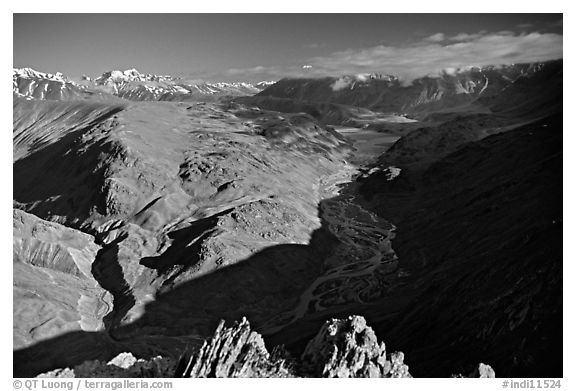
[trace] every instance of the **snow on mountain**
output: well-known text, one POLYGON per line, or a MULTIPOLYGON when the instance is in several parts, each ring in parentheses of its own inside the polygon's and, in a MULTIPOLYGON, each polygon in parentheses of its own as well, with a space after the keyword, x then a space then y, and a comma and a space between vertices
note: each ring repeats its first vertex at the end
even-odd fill
POLYGON ((214 99, 223 96, 243 96, 256 94, 274 83, 270 81, 264 81, 254 84, 243 82, 217 82, 191 81, 181 78, 168 75, 159 75, 143 73, 134 68, 125 70, 111 70, 94 79, 84 74, 76 83, 59 72, 55 74, 40 72, 30 68, 13 68, 13 91, 15 95, 27 99, 69 100, 89 95, 106 96, 110 94, 130 100, 148 100, 183 101, 191 100, 214 99))
POLYGON ((477 67, 448 68, 413 80, 409 83, 392 76, 380 74, 366 74, 346 75, 338 77, 306 78, 285 78, 260 92, 257 99, 262 103, 262 97, 273 99, 290 99, 297 103, 302 102, 330 103, 367 108, 374 111, 389 113, 425 112, 468 105, 477 99, 495 96, 516 83, 542 73, 544 69, 555 62, 502 65, 477 67))
POLYGON ((13 79, 22 78, 30 78, 50 80, 57 81, 68 82, 62 73, 58 72, 54 74, 39 72, 31 68, 13 68, 13 79))
POLYGON ((257 83, 256 82, 255 87, 256 87, 260 89, 263 89, 268 87, 276 83, 276 81, 261 81, 257 83))
POLYGON ((139 71, 134 68, 122 71, 118 70, 114 70, 106 72, 99 77, 94 80, 95 84, 102 85, 106 85, 122 83, 135 82, 169 82, 173 80, 171 76, 147 74, 140 73, 139 71))
POLYGON ((170 101, 181 100, 193 100, 204 97, 216 97, 230 95, 235 96, 254 95, 273 83, 267 81, 254 84, 243 82, 192 82, 181 78, 165 75, 144 74, 135 69, 130 69, 122 71, 118 70, 109 71, 94 80, 95 85, 108 87, 113 94, 131 100, 166 100, 170 101))
POLYGON ((59 100, 65 100, 74 99, 91 93, 83 86, 79 85, 68 79, 61 73, 52 74, 37 71, 31 68, 13 68, 13 94, 26 99, 59 100))

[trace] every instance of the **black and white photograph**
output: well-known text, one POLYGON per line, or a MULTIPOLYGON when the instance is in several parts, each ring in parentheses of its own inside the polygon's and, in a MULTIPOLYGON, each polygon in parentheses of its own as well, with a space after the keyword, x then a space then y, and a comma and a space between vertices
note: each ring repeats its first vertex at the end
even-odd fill
POLYGON ((88 383, 67 383, 70 378, 442 378, 462 385, 462 378, 503 378, 493 388, 561 388, 564 372, 563 218, 563 13, 389 13, 355 10, 345 13, 161 13, 63 13, 13 13, 12 176, 12 335, 13 377, 44 380, 14 380, 13 387, 89 389, 88 383))

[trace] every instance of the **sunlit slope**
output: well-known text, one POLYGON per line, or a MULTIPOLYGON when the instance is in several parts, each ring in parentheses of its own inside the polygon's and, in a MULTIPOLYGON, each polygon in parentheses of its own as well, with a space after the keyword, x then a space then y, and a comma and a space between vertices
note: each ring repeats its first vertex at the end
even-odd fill
POLYGON ((14 337, 14 345, 15 349, 70 331, 95 331, 103 329, 102 317, 107 313, 110 298, 107 292, 98 285, 91 272, 92 263, 100 247, 95 244, 92 236, 58 224, 47 222, 25 212, 14 209, 13 214, 13 229, 14 337))
MULTIPOLYGON (((235 311, 252 314, 251 318, 259 322, 290 305, 294 299, 292 291, 304 290, 321 268, 321 258, 316 258, 306 245, 320 225, 317 206, 321 198, 321 178, 346 167, 344 158, 350 149, 348 142, 337 133, 320 125, 312 117, 300 114, 288 115, 249 109, 240 105, 191 104, 162 102, 135 102, 123 107, 61 102, 25 102, 15 103, 15 151, 19 151, 14 162, 14 202, 16 207, 46 220, 46 224, 58 223, 89 233, 100 248, 90 263, 90 274, 110 296, 106 310, 100 314, 106 341, 122 340, 123 348, 149 352, 152 346, 185 344, 190 335, 208 335, 224 313, 235 311), (185 283, 198 296, 207 295, 204 301, 190 301, 188 294, 161 303, 152 310, 162 315, 141 318, 157 297, 185 283), (261 252, 260 258, 269 262, 267 267, 239 266, 241 270, 229 269, 261 252), (285 244, 297 248, 288 252, 263 252, 268 247, 280 247, 285 244), (38 109, 38 121, 27 118, 22 108, 38 109), (241 287, 245 308, 233 301, 241 287), (232 274, 244 281, 236 285, 225 282, 232 274), (214 283, 203 277, 216 273, 220 276, 214 283), (195 306, 203 302, 212 308, 207 312, 195 306), (295 251, 299 253, 297 262, 289 262, 295 251), (217 288, 222 294, 214 296, 209 290, 217 288), (140 320, 135 329, 126 326, 140 320)), ((22 276, 34 282, 45 268, 75 273, 71 257, 50 255, 51 263, 23 262, 22 276)), ((71 356, 86 359, 114 354, 114 349, 89 347, 78 345, 71 356)), ((46 358, 33 364, 45 369, 58 353, 39 347, 46 358)), ((57 333, 55 328, 33 337, 22 335, 21 339, 25 344, 57 333)), ((59 294, 62 283, 59 279, 50 295, 59 294)), ((79 288, 78 284, 70 282, 66 286, 79 288)), ((22 320, 23 326, 36 322, 22 320)), ((66 326, 61 332, 75 330, 66 326)), ((47 249, 47 255, 58 251, 47 249)))

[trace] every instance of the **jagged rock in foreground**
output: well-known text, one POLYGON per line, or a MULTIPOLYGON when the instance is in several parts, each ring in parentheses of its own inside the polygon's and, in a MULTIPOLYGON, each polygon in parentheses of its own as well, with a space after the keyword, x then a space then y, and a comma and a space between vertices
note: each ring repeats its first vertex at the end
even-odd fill
MULTIPOLYGON (((343 378, 360 377, 411 377, 402 352, 391 353, 387 358, 384 342, 379 343, 373 330, 362 316, 351 316, 346 319, 331 319, 324 324, 317 335, 310 341, 299 360, 290 358, 282 346, 274 348, 270 354, 267 350, 262 336, 256 332, 251 330, 249 322, 244 318, 228 329, 222 320, 210 341, 205 341, 201 348, 194 354, 184 354, 177 364, 170 358, 156 357, 148 361, 136 358, 130 353, 122 353, 107 363, 95 360, 86 362, 71 369, 58 369, 39 375, 39 377, 230 377, 271 377, 339 377, 343 378)), ((495 377, 494 370, 488 365, 481 363, 470 377, 495 377)))
POLYGON ((469 376, 471 377, 478 378, 495 378, 495 372, 491 367, 491 366, 486 364, 480 363, 473 373, 469 376))
POLYGON ((408 366, 403 363, 404 356, 402 352, 392 353, 388 361, 386 357, 386 350, 384 342, 378 343, 377 338, 371 327, 367 326, 365 318, 359 316, 352 316, 344 320, 333 319, 326 322, 322 327, 316 337, 309 342, 302 356, 303 366, 306 370, 311 371, 311 375, 317 377, 368 377, 372 378, 385 377, 411 377, 408 371, 408 366))
POLYGON ((282 357, 281 349, 274 349, 271 354, 267 351, 261 335, 251 330, 249 323, 244 317, 241 322, 229 328, 224 328, 224 321, 221 321, 210 341, 205 341, 199 351, 192 355, 185 353, 180 359, 176 366, 175 360, 158 356, 150 360, 137 359, 130 353, 122 353, 106 363, 97 360, 87 361, 73 368, 57 369, 40 375, 37 377, 55 377, 59 378, 82 377, 114 378, 121 377, 127 378, 144 377, 254 377, 294 377, 287 363, 282 357))
POLYGON ((251 330, 249 322, 244 317, 241 322, 230 328, 224 328, 224 321, 221 321, 214 335, 209 343, 205 341, 199 352, 189 357, 183 357, 176 370, 175 377, 293 377, 284 359, 275 360, 267 351, 261 335, 251 330))
POLYGON ((130 353, 122 353, 106 363, 98 360, 87 361, 73 368, 57 369, 40 375, 37 377, 46 378, 72 378, 76 377, 97 378, 161 378, 172 377, 174 370, 175 361, 169 358, 164 358, 159 356, 149 360, 137 359, 130 353))

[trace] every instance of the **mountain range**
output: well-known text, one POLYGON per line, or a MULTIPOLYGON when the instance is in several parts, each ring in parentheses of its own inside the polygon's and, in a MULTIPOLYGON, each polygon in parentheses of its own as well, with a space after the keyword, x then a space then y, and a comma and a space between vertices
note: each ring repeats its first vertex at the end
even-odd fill
POLYGON ((210 83, 141 73, 133 69, 78 80, 25 68, 13 70, 13 151, 14 375, 28 377, 61 368, 51 375, 73 372, 93 376, 126 351, 148 369, 158 355, 185 365, 174 373, 240 376, 245 373, 302 376, 408 376, 441 377, 469 373, 489 363, 500 376, 562 377, 562 163, 563 61, 537 63, 450 69, 410 81, 380 73, 248 83, 210 83), (221 321, 239 322, 227 330, 221 321), (379 346, 374 331, 387 342, 379 346), (214 360, 214 352, 231 359, 214 360))
POLYGON ((83 75, 81 80, 73 81, 60 73, 52 74, 40 72, 28 68, 13 69, 13 94, 27 98, 54 100, 71 100, 98 96, 102 97, 108 94, 135 101, 157 100, 162 101, 191 101, 201 99, 207 99, 211 97, 249 95, 255 94, 273 83, 265 81, 254 84, 240 82, 236 83, 191 81, 176 77, 140 73, 135 69, 109 71, 94 79, 83 75))

